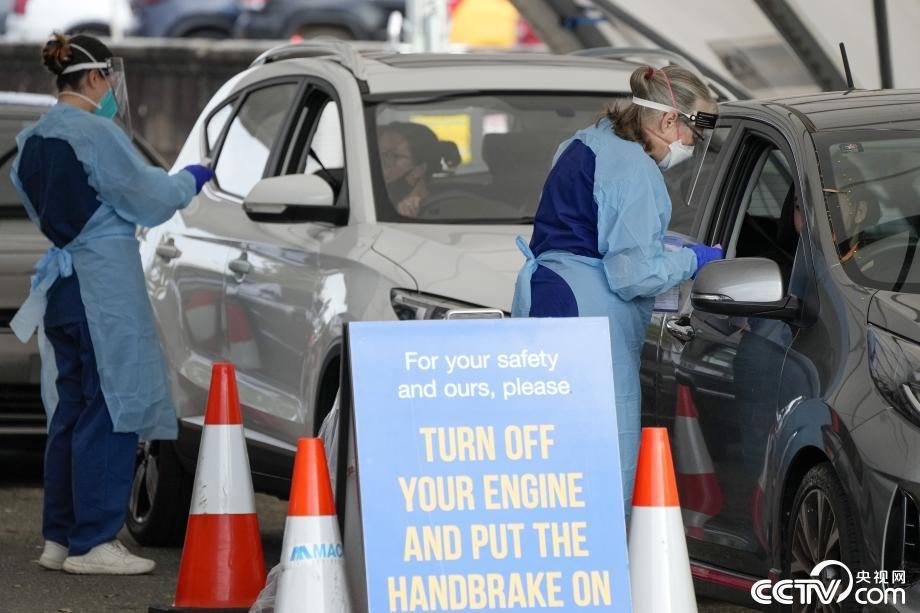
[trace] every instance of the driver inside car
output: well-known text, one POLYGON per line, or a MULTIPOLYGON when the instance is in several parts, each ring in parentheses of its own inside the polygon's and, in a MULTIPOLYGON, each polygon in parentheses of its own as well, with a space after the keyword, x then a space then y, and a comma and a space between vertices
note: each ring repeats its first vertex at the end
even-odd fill
POLYGON ((400 215, 408 217, 418 217, 421 206, 429 194, 429 182, 433 174, 441 168, 441 146, 438 138, 431 129, 421 124, 406 122, 393 122, 380 129, 378 140, 382 172, 389 198, 400 215))

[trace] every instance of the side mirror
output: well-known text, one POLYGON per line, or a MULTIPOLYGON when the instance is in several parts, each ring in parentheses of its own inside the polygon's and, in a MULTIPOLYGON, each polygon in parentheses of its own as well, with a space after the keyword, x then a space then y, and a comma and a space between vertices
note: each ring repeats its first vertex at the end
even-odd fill
POLYGON ((709 263, 700 270, 692 287, 691 300, 694 308, 704 312, 727 315, 752 316, 788 320, 798 316, 800 310, 797 298, 784 294, 782 275, 778 265, 774 261, 764 258, 739 258, 732 260, 722 260, 709 263))
POLYGON ((347 207, 335 205, 335 197, 332 187, 318 175, 295 174, 263 179, 256 184, 244 200, 243 209, 251 219, 258 222, 283 223, 323 222, 341 226, 347 225, 349 212, 347 207))

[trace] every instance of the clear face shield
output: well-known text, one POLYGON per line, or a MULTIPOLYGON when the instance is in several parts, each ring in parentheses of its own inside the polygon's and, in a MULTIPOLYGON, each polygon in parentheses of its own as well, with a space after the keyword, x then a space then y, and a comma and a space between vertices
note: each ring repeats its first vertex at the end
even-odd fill
POLYGON ((112 93, 115 99, 117 106, 117 111, 114 119, 131 139, 133 136, 133 129, 126 78, 125 68, 123 59, 119 57, 113 57, 106 62, 109 64, 107 77, 110 81, 112 93))
POLYGON ((69 65, 61 74, 66 74, 86 70, 98 70, 106 79, 110 85, 111 96, 106 95, 97 103, 97 114, 112 118, 130 138, 134 137, 123 58, 113 57, 103 61, 97 61, 86 49, 75 44, 71 43, 72 47, 80 51, 92 61, 69 65))

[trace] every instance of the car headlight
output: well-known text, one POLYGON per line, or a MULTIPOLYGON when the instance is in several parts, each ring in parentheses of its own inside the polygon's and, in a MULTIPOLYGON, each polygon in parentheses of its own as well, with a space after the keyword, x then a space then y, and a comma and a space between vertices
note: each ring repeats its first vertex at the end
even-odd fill
POLYGON ((471 304, 404 289, 392 289, 391 294, 391 305, 398 319, 405 320, 445 319, 449 310, 477 309, 482 307, 471 304))
POLYGON ((869 363, 871 375, 877 387, 883 396, 896 409, 914 422, 920 425, 920 345, 899 337, 875 327, 869 325, 868 334, 869 363))

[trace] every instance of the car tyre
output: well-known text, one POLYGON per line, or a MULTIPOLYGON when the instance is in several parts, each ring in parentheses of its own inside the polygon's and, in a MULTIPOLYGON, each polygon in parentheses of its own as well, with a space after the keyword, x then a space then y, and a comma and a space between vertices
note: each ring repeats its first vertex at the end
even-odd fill
MULTIPOLYGON (((783 543, 783 578, 800 579, 810 578, 810 574, 815 565, 826 560, 838 560, 847 566, 853 574, 862 569, 858 529, 852 510, 839 479, 830 463, 825 462, 817 465, 807 472, 798 489, 792 505, 783 543)), ((857 613, 860 609, 851 595, 845 602, 831 605, 825 610, 846 613, 857 613)), ((797 613, 816 610, 803 605, 793 605, 791 610, 797 613)), ((837 566, 827 568, 828 575, 822 578, 826 581, 836 577, 837 566)))
POLYGON ((144 442, 139 445, 135 474, 129 501, 129 510, 126 522, 127 529, 138 544, 145 546, 174 546, 183 544, 187 522, 193 484, 193 475, 187 472, 181 464, 173 442, 144 442))

